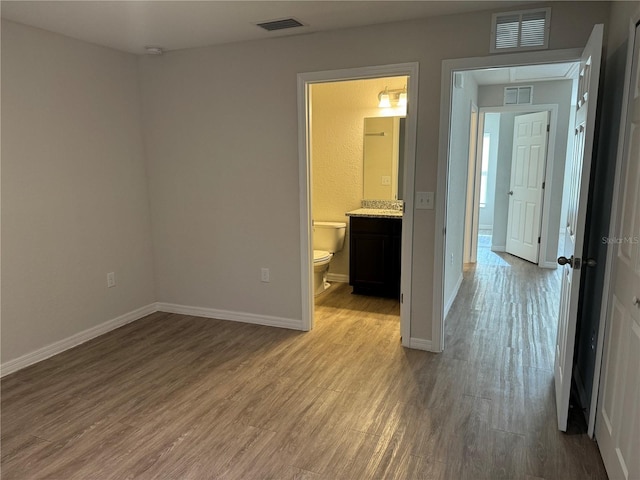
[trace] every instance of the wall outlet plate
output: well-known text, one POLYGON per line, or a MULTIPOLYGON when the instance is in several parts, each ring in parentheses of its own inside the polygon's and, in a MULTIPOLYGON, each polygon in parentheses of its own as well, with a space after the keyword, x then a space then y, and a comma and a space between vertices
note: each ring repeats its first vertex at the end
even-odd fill
POLYGON ((270 282, 270 272, 268 268, 261 268, 261 281, 266 283, 270 282))

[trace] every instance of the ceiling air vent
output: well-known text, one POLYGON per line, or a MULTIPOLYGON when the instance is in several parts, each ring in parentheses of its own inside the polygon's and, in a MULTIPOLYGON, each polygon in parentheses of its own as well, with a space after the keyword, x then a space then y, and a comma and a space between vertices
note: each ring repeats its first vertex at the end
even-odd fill
POLYGON ((256 25, 268 31, 275 31, 293 28, 304 26, 304 24, 297 20, 293 18, 284 19, 269 21, 258 23, 256 25))
POLYGON ((501 13, 492 15, 491 46, 491 53, 497 53, 508 51, 520 51, 546 49, 548 46, 549 28, 551 11, 550 7, 545 9, 527 10, 501 13))

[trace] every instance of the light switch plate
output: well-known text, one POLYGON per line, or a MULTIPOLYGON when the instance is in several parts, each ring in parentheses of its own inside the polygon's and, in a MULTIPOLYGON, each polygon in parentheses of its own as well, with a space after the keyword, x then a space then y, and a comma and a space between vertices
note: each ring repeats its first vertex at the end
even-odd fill
POLYGON ((434 209, 434 192, 416 192, 416 202, 415 209, 434 209))

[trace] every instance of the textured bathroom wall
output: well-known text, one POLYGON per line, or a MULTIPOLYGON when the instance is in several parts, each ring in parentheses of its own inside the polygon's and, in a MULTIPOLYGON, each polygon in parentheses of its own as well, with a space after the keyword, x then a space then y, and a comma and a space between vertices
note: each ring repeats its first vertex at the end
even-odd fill
MULTIPOLYGON (((395 108, 385 109, 378 108, 378 93, 387 87, 391 90, 403 88, 406 83, 406 77, 391 77, 387 78, 328 83, 312 85, 311 90, 312 117, 311 124, 312 158, 312 211, 314 220, 348 222, 345 212, 359 208, 363 198, 364 118, 371 117, 404 115, 404 111, 395 108)), ((336 254, 330 265, 330 274, 349 275, 349 229, 347 229, 347 237, 343 251, 336 254)))

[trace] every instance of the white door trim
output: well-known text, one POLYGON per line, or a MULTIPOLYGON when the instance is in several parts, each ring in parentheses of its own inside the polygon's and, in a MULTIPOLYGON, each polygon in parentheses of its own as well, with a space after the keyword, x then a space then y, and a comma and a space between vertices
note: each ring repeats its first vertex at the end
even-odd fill
MULTIPOLYGON (((631 17, 629 21, 628 39, 629 43, 627 52, 625 76, 616 159, 616 166, 610 218, 609 238, 615 238, 620 233, 621 213, 621 191, 622 173, 626 165, 624 148, 630 112, 628 108, 631 85, 634 45, 631 41, 635 36, 636 25, 640 22, 640 8, 631 17)), ((590 438, 594 436, 600 389, 600 383, 605 335, 613 293, 611 289, 611 282, 617 249, 617 245, 608 245, 607 250, 598 334, 590 410, 587 433, 590 438)))
MULTIPOLYGON (((469 157, 467 168, 467 183, 463 254, 463 263, 477 263, 477 248, 479 223, 479 188, 481 172, 482 149, 482 139, 480 133, 484 129, 483 120, 478 107, 475 103, 471 102, 471 115, 470 126, 472 125, 475 117, 475 142, 473 142, 471 136, 474 132, 470 128, 469 157)), ((456 296, 452 295, 452 302, 456 296)))
POLYGON ((566 49, 524 53, 497 55, 493 56, 443 60, 441 78, 441 93, 437 184, 442 187, 437 189, 436 202, 436 217, 434 259, 434 283, 432 321, 432 350, 437 352, 444 350, 444 268, 445 264, 444 253, 444 241, 447 207, 446 203, 447 195, 447 189, 446 185, 448 173, 449 149, 453 72, 483 68, 580 61, 582 49, 566 49))
POLYGON ((407 88, 409 93, 406 120, 404 189, 403 198, 405 205, 402 230, 401 289, 403 300, 401 304, 400 331, 403 346, 410 347, 411 326, 411 289, 413 246, 413 216, 416 155, 418 90, 418 76, 419 66, 417 62, 302 73, 297 75, 298 141, 300 199, 300 237, 302 312, 302 328, 307 331, 313 328, 314 318, 312 257, 311 194, 312 180, 311 157, 309 153, 309 85, 315 83, 396 76, 408 76, 407 88))

